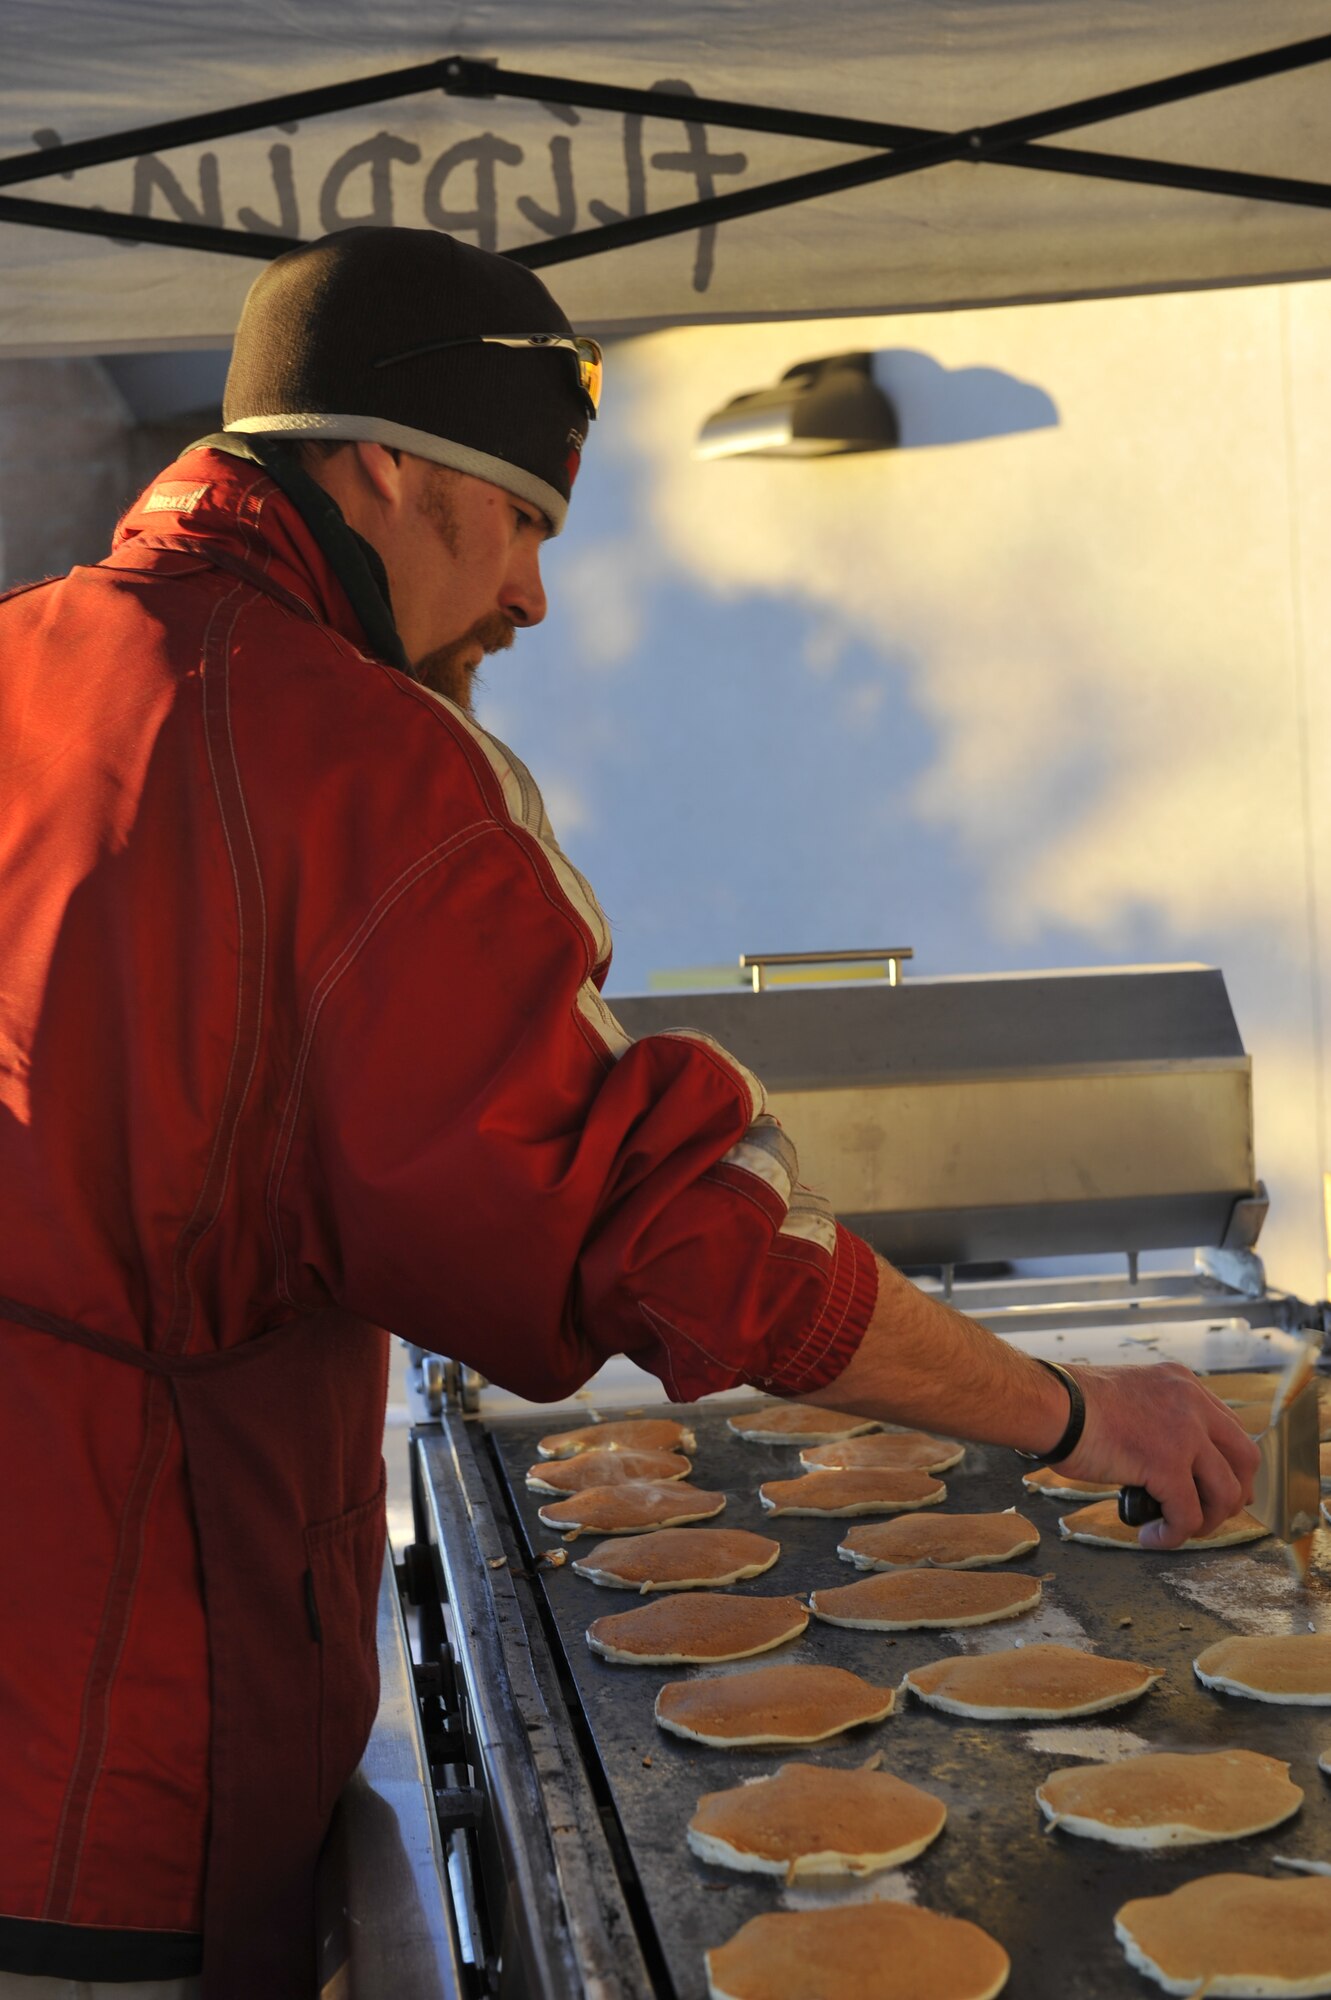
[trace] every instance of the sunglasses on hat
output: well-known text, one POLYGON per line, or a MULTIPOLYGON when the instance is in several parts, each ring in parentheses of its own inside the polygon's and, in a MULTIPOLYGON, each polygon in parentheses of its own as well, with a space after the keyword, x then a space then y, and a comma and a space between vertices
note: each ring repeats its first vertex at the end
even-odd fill
POLYGON ((481 335, 433 341, 376 360, 372 366, 382 368, 429 353, 469 344, 492 344, 511 348, 558 349, 569 351, 575 359, 580 387, 594 419, 598 411, 603 375, 603 356, 599 344, 591 337, 542 333, 524 335, 481 335))

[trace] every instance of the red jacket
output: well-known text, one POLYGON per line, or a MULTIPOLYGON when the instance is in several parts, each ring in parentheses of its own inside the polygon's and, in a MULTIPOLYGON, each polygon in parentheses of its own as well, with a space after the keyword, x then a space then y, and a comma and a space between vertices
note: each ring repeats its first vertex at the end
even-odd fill
POLYGON ((101 1974, 131 1933, 206 1934, 211 1994, 296 1993, 304 1976, 289 1940, 332 1798, 357 1759, 373 1712, 373 1592, 382 1539, 380 1446, 388 1327, 536 1400, 565 1395, 619 1350, 653 1370, 678 1400, 746 1381, 795 1395, 835 1377, 855 1349, 875 1297, 872 1258, 805 1189, 754 1078, 704 1038, 681 1033, 629 1043, 600 996, 610 940, 589 888, 559 851, 526 769, 458 711, 371 655, 340 581, 295 507, 258 466, 202 450, 171 467, 125 517, 108 560, 0 603, 0 1313, 6 1362, 0 1426, 7 1533, 0 1540, 0 1965, 101 1974), (247 1962, 220 1938, 272 1936, 247 1962))

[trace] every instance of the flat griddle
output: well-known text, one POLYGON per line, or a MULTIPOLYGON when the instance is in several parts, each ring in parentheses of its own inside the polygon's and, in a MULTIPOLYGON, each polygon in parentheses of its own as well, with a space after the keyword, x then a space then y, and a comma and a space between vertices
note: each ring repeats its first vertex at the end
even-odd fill
MULTIPOLYGON (((1274 1541, 1219 1552, 1158 1555, 1064 1543, 1057 1518, 1076 1505, 1025 1493, 1018 1459, 1003 1448, 969 1446, 964 1464, 946 1475, 945 1511, 991 1513, 1014 1505, 1041 1529, 1041 1545, 1014 1566, 1049 1578, 1040 1612, 972 1631, 885 1635, 811 1623, 802 1638, 742 1666, 794 1661, 845 1666, 879 1685, 897 1684, 910 1667, 947 1655, 1043 1639, 1084 1645, 1165 1668, 1166 1680, 1131 1705, 1060 1725, 966 1722, 903 1699, 888 1720, 808 1748, 724 1750, 686 1743, 654 1724, 653 1699, 664 1680, 716 1670, 617 1666, 591 1653, 583 1636, 591 1619, 650 1600, 597 1586, 572 1572, 572 1556, 595 1545, 594 1535, 566 1544, 536 1518, 545 1499, 523 1483, 540 1436, 570 1423, 521 1418, 468 1426, 476 1447, 491 1456, 524 1549, 603 1820, 618 1828, 617 1847, 661 1995, 705 2000, 704 1953, 762 1912, 886 1896, 973 1919, 1000 1941, 1012 1957, 1012 2000, 1061 2000, 1159 1991, 1129 1968, 1113 1935, 1114 1911, 1133 1896, 1163 1893, 1197 1876, 1223 1870, 1267 1874, 1275 1853, 1331 1863, 1331 1815, 1316 1757, 1331 1746, 1331 1709, 1279 1707, 1213 1694, 1197 1683, 1190 1661, 1207 1644, 1236 1632, 1327 1630, 1331 1544, 1319 1530, 1310 1589, 1298 1590, 1274 1541), (787 1889, 775 1878, 740 1875, 696 1861, 685 1847, 685 1826, 699 1796, 801 1759, 852 1768, 881 1749, 884 1768, 937 1794, 949 1807, 944 1835, 913 1864, 865 1882, 787 1889), (1048 1770, 1089 1757, 1108 1732, 1159 1749, 1246 1747, 1285 1759, 1306 1797, 1299 1815, 1272 1832, 1236 1842, 1147 1856, 1043 1829, 1033 1789, 1048 1770), (557 1568, 536 1559, 554 1548, 570 1558, 557 1568)), ((697 1433, 692 1483, 728 1493, 727 1510, 713 1525, 749 1528, 779 1539, 783 1554, 767 1574, 734 1588, 752 1595, 798 1595, 863 1576, 834 1553, 850 1522, 769 1516, 756 1499, 760 1482, 799 1474, 797 1447, 748 1445, 724 1428, 735 1408, 657 1406, 640 1414, 677 1416, 697 1433)))

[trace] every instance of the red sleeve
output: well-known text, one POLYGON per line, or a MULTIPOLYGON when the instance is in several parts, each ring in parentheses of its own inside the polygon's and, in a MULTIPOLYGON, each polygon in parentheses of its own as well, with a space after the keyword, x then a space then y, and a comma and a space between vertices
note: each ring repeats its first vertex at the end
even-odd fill
POLYGON ((629 1041, 597 991, 609 957, 608 931, 589 889, 555 847, 537 793, 516 759, 473 730, 486 755, 494 810, 442 853, 405 871, 402 886, 364 924, 305 1025, 298 1102, 276 1166, 279 1237, 287 1296, 327 1295, 411 1341, 446 1352, 515 1392, 540 1401, 566 1395, 620 1351, 657 1375, 677 1401, 747 1382, 794 1397, 835 1378, 855 1351, 872 1311, 877 1285, 873 1256, 799 1180, 793 1146, 764 1108, 761 1085, 709 1039, 684 1032, 629 1041))

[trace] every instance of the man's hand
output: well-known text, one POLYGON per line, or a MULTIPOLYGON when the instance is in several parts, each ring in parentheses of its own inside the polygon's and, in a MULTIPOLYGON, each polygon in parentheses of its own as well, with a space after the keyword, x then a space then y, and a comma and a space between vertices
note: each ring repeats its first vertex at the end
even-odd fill
POLYGON ((1165 1518, 1148 1523, 1139 1533, 1143 1547, 1172 1550, 1191 1537, 1211 1533, 1250 1500, 1260 1453, 1231 1412, 1185 1368, 1172 1362, 1143 1366, 1099 1367, 1080 1366, 1072 1370, 1087 1400, 1086 1426, 1077 1447, 1058 1467, 1074 1478, 1144 1486, 1161 1505, 1165 1518))
MULTIPOLYGON (((802 1400, 953 1436, 1046 1454, 1054 1448, 1068 1423, 1067 1387, 1052 1373, 981 1326, 921 1292, 892 1267, 879 1259, 879 1292, 873 1316, 859 1348, 841 1375, 823 1388, 803 1391, 802 1400)), ((1165 1550, 1214 1529, 1249 1500, 1260 1454, 1232 1415, 1185 1367, 1163 1364, 1073 1368, 1087 1403, 1086 1425, 1077 1447, 1059 1466, 1075 1478, 1145 1487, 1164 1509, 1164 1518, 1141 1529, 1143 1546, 1165 1550)))

